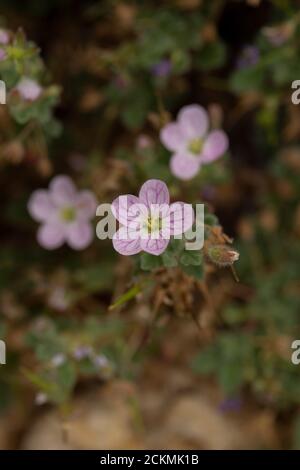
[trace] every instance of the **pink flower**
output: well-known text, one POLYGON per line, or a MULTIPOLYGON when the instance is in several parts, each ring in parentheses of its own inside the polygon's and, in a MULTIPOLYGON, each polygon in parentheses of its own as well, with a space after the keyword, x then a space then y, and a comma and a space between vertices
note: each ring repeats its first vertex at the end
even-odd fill
POLYGON ((40 96, 42 92, 42 88, 35 80, 25 77, 20 80, 21 81, 17 84, 16 89, 22 98, 27 101, 33 101, 37 100, 40 96))
POLYGON ((112 211, 115 217, 120 222, 121 228, 113 235, 113 245, 116 251, 123 255, 133 255, 143 251, 155 255, 159 255, 165 251, 172 235, 181 235, 191 228, 194 218, 194 214, 192 206, 181 202, 177 202, 170 205, 169 191, 165 183, 159 180, 152 179, 145 182, 142 186, 139 193, 139 197, 132 195, 122 195, 115 199, 112 204, 112 211))
POLYGON ((145 134, 140 134, 142 135, 139 135, 136 141, 136 146, 138 150, 146 150, 152 147, 153 143, 152 138, 145 134))
POLYGON ((8 44, 8 43, 10 39, 9 32, 4 29, 0 28, 0 44, 8 44))
POLYGON ((172 122, 163 127, 160 134, 160 138, 165 147, 173 153, 170 163, 172 173, 178 178, 184 180, 188 180, 194 177, 198 172, 202 164, 206 164, 211 162, 220 157, 228 149, 228 138, 224 131, 220 130, 214 130, 208 131, 209 125, 209 120, 208 115, 204 108, 198 105, 189 105, 181 109, 178 115, 176 122, 172 122))
POLYGON ((71 179, 67 176, 56 176, 51 182, 48 190, 36 190, 31 196, 28 203, 28 209, 31 216, 37 221, 42 223, 37 234, 37 239, 41 246, 49 250, 58 248, 65 242, 74 249, 79 250, 86 248, 91 242, 93 238, 93 229, 90 220, 95 214, 97 203, 94 195, 91 191, 83 190, 78 192, 71 179))

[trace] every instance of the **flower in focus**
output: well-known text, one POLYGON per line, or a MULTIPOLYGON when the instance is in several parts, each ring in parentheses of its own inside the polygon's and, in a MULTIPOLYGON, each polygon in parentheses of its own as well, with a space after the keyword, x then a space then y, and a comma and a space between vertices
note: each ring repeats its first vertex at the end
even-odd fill
POLYGON ((147 181, 142 185, 138 197, 131 195, 122 195, 115 199, 112 204, 112 210, 114 217, 120 222, 121 228, 113 235, 113 245, 116 251, 123 255, 133 255, 143 251, 155 255, 159 255, 165 251, 172 235, 181 235, 191 228, 194 218, 193 209, 191 205, 180 202, 170 204, 170 198, 168 189, 165 183, 159 180, 153 179, 147 181))
POLYGON ((237 61, 237 68, 239 69, 243 69, 256 65, 259 60, 259 51, 257 47, 250 45, 244 47, 237 61))
POLYGON ((163 59, 151 67, 151 71, 153 76, 161 78, 166 77, 170 74, 172 66, 171 63, 172 62, 168 59, 163 59))
POLYGON ((224 131, 219 129, 208 131, 209 125, 209 120, 208 115, 204 108, 198 105, 190 105, 182 108, 178 114, 176 122, 172 122, 163 127, 160 134, 161 141, 165 147, 173 153, 170 163, 171 172, 178 178, 184 180, 188 180, 194 177, 198 172, 202 164, 210 163, 220 157, 228 149, 228 138, 224 131))
POLYGON ((33 219, 34 219, 42 224, 37 233, 37 239, 41 246, 47 249, 54 249, 62 246, 64 242, 68 243, 71 248, 78 250, 86 248, 91 242, 93 238, 93 229, 90 220, 95 214, 97 203, 94 195, 91 191, 85 190, 77 191, 75 185, 69 177, 61 175, 54 178, 51 182, 48 190, 36 190, 31 196, 28 203, 28 210, 33 219))
POLYGON ((35 80, 25 77, 19 81, 19 82, 16 87, 16 89, 22 98, 27 101, 33 101, 37 100, 40 96, 42 92, 42 88, 35 80))

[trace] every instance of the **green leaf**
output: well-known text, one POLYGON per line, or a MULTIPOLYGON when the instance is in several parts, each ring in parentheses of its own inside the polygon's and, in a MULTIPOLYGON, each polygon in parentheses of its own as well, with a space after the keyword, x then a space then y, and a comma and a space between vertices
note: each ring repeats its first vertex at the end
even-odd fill
POLYGON ((245 91, 260 90, 263 88, 264 80, 264 70, 260 67, 250 67, 245 69, 237 70, 232 76, 230 82, 230 87, 233 91, 237 93, 245 91))
POLYGON ((65 394, 68 394, 72 389, 75 384, 76 380, 76 372, 74 364, 70 362, 66 362, 56 369, 57 371, 57 381, 58 385, 62 390, 65 394))
POLYGON ((170 241, 168 246, 165 252, 163 253, 162 258, 163 265, 168 268, 170 268, 178 266, 178 262, 180 255, 184 249, 184 241, 185 240, 172 238, 170 241))
POLYGON ((223 43, 219 42, 209 43, 205 44, 198 54, 196 58, 196 64, 200 69, 207 70, 215 69, 220 67, 224 64, 226 57, 226 49, 223 43))
POLYGON ((147 271, 151 271, 158 268, 163 266, 162 257, 148 254, 149 253, 143 253, 140 258, 141 265, 141 269, 147 271))
POLYGON ((219 222, 217 216, 213 214, 205 214, 204 221, 205 224, 210 226, 214 226, 219 225, 219 222))
POLYGON ((180 264, 184 265, 185 266, 191 266, 189 265, 195 266, 199 266, 202 264, 203 258, 202 254, 200 251, 194 250, 189 250, 191 251, 186 251, 181 255, 180 260, 180 264))
POLYGON ((209 347, 196 356, 192 363, 192 369, 196 372, 200 374, 206 375, 215 372, 218 368, 218 357, 216 353, 216 349, 212 347, 209 347))
POLYGON ((237 392, 241 386, 243 382, 244 378, 243 373, 244 368, 244 364, 240 362, 237 356, 232 362, 228 362, 219 367, 217 373, 219 382, 226 395, 231 395, 237 392))
POLYGON ((38 374, 27 369, 23 369, 23 373, 27 380, 33 384, 37 389, 46 393, 49 394, 53 393, 56 387, 55 384, 52 383, 46 380, 41 376, 38 374))
POLYGON ((175 253, 171 251, 167 251, 163 253, 162 257, 163 265, 168 268, 170 268, 178 266, 178 263, 177 258, 175 253))

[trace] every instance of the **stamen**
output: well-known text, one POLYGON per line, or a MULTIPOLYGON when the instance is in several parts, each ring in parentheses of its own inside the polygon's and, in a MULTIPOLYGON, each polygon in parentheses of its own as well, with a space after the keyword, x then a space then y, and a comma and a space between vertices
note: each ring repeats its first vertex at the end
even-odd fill
POLYGON ((203 140, 199 138, 195 138, 189 142, 188 149, 191 153, 195 154, 195 155, 200 153, 203 147, 203 140))
POLYGON ((71 222, 75 220, 76 214, 76 210, 72 207, 65 207, 61 210, 60 215, 63 221, 67 222, 71 222))

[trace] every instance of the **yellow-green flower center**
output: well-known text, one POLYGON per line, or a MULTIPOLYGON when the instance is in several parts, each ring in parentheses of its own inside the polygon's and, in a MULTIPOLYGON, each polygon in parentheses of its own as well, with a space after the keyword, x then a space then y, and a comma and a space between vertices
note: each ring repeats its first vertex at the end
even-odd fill
POLYGON ((76 210, 72 207, 64 207, 60 212, 61 219, 65 222, 71 222, 75 220, 76 214, 76 210))
POLYGON ((149 234, 150 233, 151 233, 161 230, 162 226, 162 221, 161 217, 151 217, 149 216, 146 223, 146 228, 149 234))
POLYGON ((203 140, 200 138, 195 138, 189 142, 188 149, 191 153, 195 154, 195 155, 200 153, 202 149, 203 145, 203 140))

